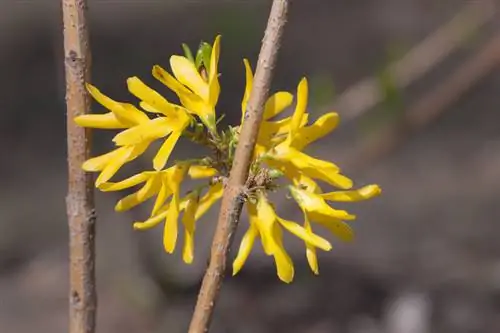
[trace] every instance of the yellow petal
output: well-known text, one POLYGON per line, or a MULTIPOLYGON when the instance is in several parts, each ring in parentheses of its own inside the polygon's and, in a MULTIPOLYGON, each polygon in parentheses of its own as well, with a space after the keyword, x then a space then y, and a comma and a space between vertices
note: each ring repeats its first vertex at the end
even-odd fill
POLYGON ((281 230, 278 225, 275 224, 273 227, 273 235, 271 238, 273 241, 271 245, 272 251, 275 261, 277 272, 278 277, 285 283, 289 283, 293 280, 294 274, 294 268, 293 263, 291 259, 284 248, 282 241, 282 234, 281 230))
POLYGON ((197 220, 200 218, 222 197, 224 188, 221 183, 216 183, 210 187, 206 194, 200 199, 199 205, 196 213, 195 220, 197 220))
POLYGON ((188 164, 178 164, 173 167, 172 172, 170 175, 168 184, 173 195, 167 215, 166 219, 164 235, 164 247, 167 253, 171 253, 174 251, 177 239, 178 233, 178 219, 180 211, 180 196, 179 198, 180 187, 188 168, 188 164))
POLYGON ((140 144, 132 146, 127 146, 121 147, 115 150, 117 153, 111 157, 108 161, 106 165, 99 176, 96 181, 96 187, 98 187, 102 184, 108 181, 119 169, 122 166, 126 163, 131 161, 135 159, 139 156, 146 150, 150 143, 151 142, 145 142, 140 144))
POLYGON ((148 220, 144 221, 137 221, 133 223, 133 226, 134 230, 147 230, 155 227, 161 223, 166 217, 167 216, 170 204, 167 204, 161 208, 158 212, 157 215, 151 216, 148 220))
POLYGON ((142 172, 119 182, 107 182, 100 185, 99 188, 102 192, 117 191, 132 187, 144 182, 152 176, 152 172, 142 172))
POLYGON ((203 101, 200 97, 196 95, 191 91, 183 85, 166 71, 159 66, 154 66, 153 71, 153 76, 165 85, 170 89, 176 93, 180 100, 182 105, 190 112, 195 114, 201 117, 214 113, 213 109, 203 101))
POLYGON ((329 230, 333 234, 343 241, 350 241, 354 238, 354 233, 352 229, 348 224, 341 220, 328 215, 323 214, 315 212, 307 212, 311 220, 321 225, 329 230))
POLYGON ((153 68, 152 73, 154 77, 166 86, 177 94, 183 94, 190 95, 193 93, 188 89, 175 78, 159 65, 155 65, 153 68))
MULTIPOLYGON (((317 258, 316 249, 314 246, 307 242, 305 242, 306 248, 306 257, 309 265, 313 273, 317 275, 319 274, 319 267, 317 258)), ((312 229, 308 218, 306 213, 304 213, 305 218, 304 227, 307 230, 312 233, 312 229)))
POLYGON ((199 199, 197 194, 191 194, 188 199, 186 209, 182 219, 183 224, 185 228, 185 232, 183 252, 183 259, 185 263, 190 264, 193 262, 194 252, 194 244, 195 222, 195 216, 199 203, 199 199))
POLYGON ((357 190, 349 191, 337 191, 333 192, 325 193, 321 195, 324 199, 331 201, 350 202, 360 201, 369 199, 374 197, 380 194, 382 189, 377 185, 368 185, 357 190))
POLYGON ((305 228, 294 222, 279 218, 277 219, 283 227, 291 233, 308 243, 325 251, 331 250, 331 245, 328 241, 321 237, 305 229, 305 228))
POLYGON ((172 130, 172 124, 168 118, 164 117, 159 117, 137 126, 131 127, 131 128, 121 132, 113 138, 113 142, 120 146, 137 144, 146 141, 152 141, 163 137, 169 134, 172 130))
POLYGON ((127 79, 128 90, 135 96, 149 105, 153 108, 163 113, 168 116, 172 111, 172 106, 164 97, 154 90, 145 84, 137 77, 132 77, 127 79))
POLYGON ((160 177, 162 179, 160 180, 161 184, 160 189, 157 196, 151 215, 156 215, 163 206, 166 200, 172 195, 172 191, 168 185, 168 174, 163 173, 160 177))
POLYGON ((249 99, 253 84, 253 75, 251 66, 248 60, 244 58, 245 73, 246 83, 244 95, 242 101, 242 113, 241 124, 243 124, 244 117, 249 99))
POLYGON ((204 100, 208 102, 209 100, 209 87, 207 82, 205 82, 197 70, 195 66, 191 61, 186 58, 182 56, 173 55, 170 59, 170 63, 173 73, 177 80, 186 86, 199 96, 204 100))
POLYGON ((330 217, 335 219, 352 220, 356 217, 343 210, 337 210, 329 206, 322 197, 318 194, 313 193, 302 190, 297 188, 293 186, 289 186, 292 195, 302 209, 309 213, 315 213, 330 217))
POLYGON ((332 131, 337 127, 339 120, 338 113, 327 113, 319 118, 313 125, 305 127, 300 128, 297 133, 292 142, 292 146, 296 149, 300 151, 307 147, 311 143, 323 137, 332 131))
POLYGON ((166 220, 164 231, 163 243, 164 245, 165 251, 169 253, 173 253, 176 244, 178 233, 178 227, 179 205, 178 201, 179 199, 178 194, 174 193, 167 215, 166 220))
POLYGON ((242 268, 249 256, 251 252, 255 240, 258 235, 258 231, 254 224, 250 224, 250 225, 243 237, 239 248, 238 253, 233 263, 233 276, 237 274, 242 268))
POLYGON ((248 206, 249 216, 251 223, 255 223, 258 228, 262 242, 263 248, 265 253, 269 255, 273 254, 273 248, 274 240, 272 239, 273 235, 272 231, 275 223, 276 225, 276 215, 274 210, 265 197, 261 195, 256 206, 252 208, 253 204, 248 206))
POLYGON ((212 168, 207 166, 197 165, 191 165, 189 170, 188 173, 189 175, 192 179, 196 179, 209 178, 214 176, 218 173, 217 169, 212 168))
POLYGON ((178 140, 183 133, 179 131, 175 131, 167 138, 160 148, 153 160, 153 165, 155 170, 159 170, 163 169, 166 164, 167 163, 172 151, 178 140))
POLYGON ((347 189, 351 188, 353 184, 351 179, 339 174, 339 168, 334 164, 330 162, 314 158, 293 148, 288 148, 277 155, 277 159, 282 159, 289 162, 305 175, 314 179, 318 179, 340 188, 347 189))
POLYGON ((213 106, 217 104, 220 92, 220 86, 218 78, 218 65, 220 50, 220 40, 222 36, 218 35, 215 40, 212 46, 211 58, 210 59, 209 82, 209 104, 213 106))
POLYGON ((74 120, 76 124, 82 127, 94 128, 105 129, 118 129, 130 127, 125 123, 123 123, 118 120, 116 116, 113 112, 110 112, 105 114, 87 114, 76 117, 74 120))
POLYGON ((150 198, 157 194, 160 189, 161 183, 160 184, 159 174, 149 178, 143 187, 136 192, 129 195, 122 199, 116 204, 115 209, 116 211, 121 212, 128 210, 144 202, 150 198))
POLYGON ((289 139, 287 139, 291 142, 299 128, 303 117, 306 111, 307 104, 308 98, 308 88, 307 79, 303 78, 299 83, 297 91, 297 104, 294 113, 292 117, 292 122, 290 130, 289 139))
POLYGON ((278 92, 272 95, 267 101, 265 105, 264 120, 267 120, 277 115, 283 111, 290 106, 293 100, 293 96, 291 93, 282 91, 283 92, 278 92))
POLYGON ((130 126, 137 125, 150 119, 142 112, 130 104, 117 102, 103 94, 95 87, 90 84, 86 84, 87 89, 94 99, 109 110, 113 112, 119 121, 130 126))
POLYGON ((97 178, 95 184, 97 188, 102 184, 106 182, 113 177, 116 173, 130 158, 134 150, 134 146, 128 146, 122 147, 117 149, 115 154, 109 160, 97 178))
POLYGON ((122 148, 119 148, 112 151, 102 155, 92 158, 89 159, 82 164, 82 169, 89 172, 94 172, 103 170, 110 161, 118 154, 120 154, 120 152, 122 148))

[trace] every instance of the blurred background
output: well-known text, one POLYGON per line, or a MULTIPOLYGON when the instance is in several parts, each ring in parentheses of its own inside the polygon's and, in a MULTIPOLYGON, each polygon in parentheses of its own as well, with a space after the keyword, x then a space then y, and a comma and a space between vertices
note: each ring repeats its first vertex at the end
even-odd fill
MULTIPOLYGON (((272 90, 294 90, 302 75, 310 78, 310 111, 314 118, 332 108, 342 116, 339 130, 311 148, 311 154, 336 161, 359 186, 378 182, 385 192, 377 199, 346 207, 359 215, 353 226, 357 236, 353 243, 334 242, 334 251, 320 254, 320 276, 310 274, 301 243, 291 240, 287 244, 296 264, 295 282, 287 286, 276 278, 273 261, 256 248, 239 276, 227 277, 213 321, 212 332, 369 333, 500 333, 500 79, 500 29, 496 1, 422 0, 295 0, 292 5, 272 90)), ((0 168, 0 332, 64 332, 67 328, 67 229, 65 216, 66 166, 64 79, 60 2, 45 0, 0 0, 0 10, 0 168)), ((212 42, 216 34, 222 33, 221 68, 222 95, 217 112, 227 114, 226 122, 234 124, 238 121, 244 82, 243 56, 255 64, 271 0, 89 0, 89 15, 93 56, 93 83, 114 99, 134 101, 126 91, 125 78, 136 75, 160 90, 149 72, 155 63, 168 68, 169 56, 180 53, 182 41, 195 48, 201 40, 212 42)), ((98 332, 186 332, 205 265, 217 211, 215 207, 199 224, 195 262, 190 266, 183 265, 180 253, 168 255, 162 251, 161 228, 145 232, 132 231, 132 222, 146 218, 148 206, 123 215, 113 212, 113 206, 122 194, 97 194, 98 210, 97 268, 99 296, 98 332)), ((95 155, 110 149, 110 135, 98 132, 94 141, 95 155)), ((277 206, 302 218, 291 201, 283 197, 277 206)), ((177 158, 191 153, 187 145, 176 149, 177 158)), ((134 164, 136 168, 147 168, 147 159, 134 164)))

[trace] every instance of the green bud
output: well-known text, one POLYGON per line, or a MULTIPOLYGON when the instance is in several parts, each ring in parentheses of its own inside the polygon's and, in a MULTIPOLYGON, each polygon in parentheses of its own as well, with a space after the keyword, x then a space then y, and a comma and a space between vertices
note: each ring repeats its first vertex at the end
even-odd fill
POLYGON ((202 42, 199 47, 196 57, 195 61, 196 69, 200 69, 202 65, 209 73, 210 69, 210 59, 212 50, 212 46, 206 42, 202 42))
POLYGON ((186 58, 193 63, 195 63, 195 61, 192 53, 188 45, 184 43, 182 43, 182 47, 186 58))

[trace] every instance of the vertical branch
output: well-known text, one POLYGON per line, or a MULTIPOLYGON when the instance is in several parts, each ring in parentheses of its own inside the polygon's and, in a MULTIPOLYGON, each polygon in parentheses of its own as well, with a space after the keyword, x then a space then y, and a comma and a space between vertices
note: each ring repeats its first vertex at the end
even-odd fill
POLYGON ((86 0, 62 0, 64 32, 64 43, 66 83, 67 125, 68 167, 68 194, 66 200, 69 229, 70 273, 69 318, 69 333, 93 333, 95 329, 96 307, 95 274, 95 221, 92 177, 81 169, 82 163, 89 157, 90 139, 90 131, 76 126, 73 120, 76 116, 90 112, 90 99, 85 89, 85 82, 89 81, 91 59, 86 18, 86 0))
POLYGON ((210 261, 203 280, 189 329, 188 333, 203 333, 208 331, 214 308, 224 275, 226 269, 227 257, 240 216, 243 205, 242 196, 242 189, 247 179, 252 156, 264 111, 264 105, 268 95, 279 48, 287 16, 289 0, 274 0, 271 9, 257 65, 255 77, 245 116, 229 179, 225 189, 219 216, 211 249, 210 261))

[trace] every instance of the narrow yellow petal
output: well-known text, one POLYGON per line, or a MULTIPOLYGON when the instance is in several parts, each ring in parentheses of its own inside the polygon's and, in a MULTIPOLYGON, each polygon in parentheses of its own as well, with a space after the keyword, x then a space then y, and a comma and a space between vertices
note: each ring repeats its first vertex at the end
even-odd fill
POLYGON ((102 114, 87 114, 76 117, 74 120, 76 124, 82 127, 94 128, 105 129, 120 129, 130 127, 125 123, 123 123, 118 120, 116 116, 113 112, 102 114))
POLYGON ((308 99, 308 88, 307 79, 303 78, 299 83, 297 91, 297 104, 294 113, 292 117, 292 122, 290 130, 289 139, 287 139, 291 142, 296 134, 300 126, 302 118, 306 112, 307 103, 308 99))
POLYGON ((137 144, 146 141, 152 141, 164 137, 169 134, 172 130, 172 124, 168 118, 164 117, 158 117, 160 118, 152 119, 145 123, 130 128, 117 134, 113 139, 113 142, 118 145, 121 146, 137 144))
POLYGON ((163 113, 168 116, 171 112, 172 106, 164 97, 154 90, 148 86, 137 77, 129 77, 127 81, 128 90, 135 96, 149 105, 153 108, 163 113))
POLYGON ((277 115, 283 111, 290 106, 293 100, 293 95, 288 92, 281 91, 274 94, 268 99, 265 105, 265 109, 263 119, 267 120, 277 115))
POLYGON ((368 185, 357 190, 349 191, 338 191, 321 194, 324 199, 331 201, 348 202, 352 202, 366 200, 372 198, 381 194, 381 188, 377 185, 368 185))
POLYGON ((101 93, 97 88, 90 84, 86 84, 87 89, 88 91, 94 99, 109 110, 113 112, 119 121, 127 125, 131 126, 139 124, 150 119, 144 113, 137 109, 133 105, 126 103, 122 103, 115 101, 107 96, 101 93))
POLYGON ((206 166, 198 165, 191 165, 189 170, 188 172, 189 176, 193 179, 197 179, 208 178, 215 176, 218 172, 217 169, 206 166))
MULTIPOLYGON (((305 242, 306 248, 306 257, 309 265, 312 271, 315 275, 319 275, 319 266, 316 252, 316 248, 314 246, 307 242, 305 242)), ((305 219, 304 226, 305 229, 312 233, 312 229, 307 214, 304 212, 305 219)))
POLYGON ((277 223, 276 219, 277 217, 274 210, 267 200, 263 195, 260 195, 256 207, 252 207, 250 204, 248 208, 249 213, 249 217, 252 223, 255 223, 258 228, 262 242, 265 253, 269 255, 273 253, 274 240, 272 239, 273 235, 273 226, 277 223))
POLYGON ((163 242, 165 251, 169 253, 173 253, 176 244, 178 233, 178 227, 177 222, 178 224, 179 210, 179 197, 178 193, 174 193, 170 205, 166 218, 166 222, 165 224, 163 242))
POLYGON ((155 170, 159 170, 163 169, 166 164, 167 163, 172 151, 178 140, 183 133, 179 131, 175 131, 167 138, 160 148, 153 160, 153 165, 155 170))
POLYGON ((333 234, 343 241, 350 241, 354 238, 354 233, 352 229, 348 224, 341 220, 330 216, 315 212, 309 212, 307 213, 312 221, 318 223, 329 230, 333 234))
POLYGON ((292 145, 297 150, 301 151, 311 143, 323 137, 332 131, 336 128, 339 122, 339 118, 337 113, 328 113, 318 118, 316 122, 310 126, 300 128, 297 132, 296 136, 293 138, 292 145))
POLYGON ((294 275, 294 268, 293 263, 291 259, 284 248, 282 241, 282 233, 280 227, 277 225, 273 225, 273 235, 271 238, 273 241, 271 246, 272 248, 272 253, 274 257, 278 276, 283 282, 288 283, 292 282, 294 275))
POLYGON ((224 188, 220 182, 211 186, 207 192, 200 200, 198 208, 196 212, 195 220, 197 220, 203 216, 218 200, 222 197, 224 188))
POLYGON ((233 276, 237 274, 242 268, 249 256, 251 252, 255 240, 258 235, 258 231, 254 224, 250 224, 250 225, 243 237, 239 248, 238 253, 233 263, 233 276))
POLYGON ((329 206, 322 197, 318 194, 313 193, 302 190, 297 188, 293 186, 289 186, 292 195, 301 208, 307 212, 316 213, 336 219, 352 220, 356 217, 343 210, 337 210, 329 206))
POLYGON ((172 195, 172 191, 168 185, 168 178, 167 180, 168 174, 166 177, 163 173, 160 177, 160 181, 161 185, 151 214, 154 216, 154 215, 158 214, 159 211, 163 206, 166 200, 172 195))
POLYGON ((202 117, 207 114, 213 113, 211 109, 202 99, 187 88, 165 70, 159 66, 154 66, 153 71, 153 76, 161 82, 170 89, 176 93, 180 100, 182 105, 190 112, 202 117))
POLYGON ((177 94, 192 94, 192 92, 181 83, 164 69, 160 66, 156 64, 153 68, 152 73, 154 77, 166 86, 177 94))
POLYGON ((102 184, 106 182, 113 177, 120 168, 128 161, 132 154, 134 147, 132 146, 122 147, 117 149, 116 152, 108 162, 101 172, 97 178, 95 184, 97 188, 102 184))
POLYGON ((218 64, 220 52, 220 40, 222 36, 218 35, 215 40, 212 46, 212 49, 210 61, 209 82, 209 104, 213 106, 217 104, 220 92, 220 86, 218 78, 218 64))
POLYGON ((248 60, 244 58, 245 73, 246 83, 244 95, 242 101, 242 113, 241 124, 243 124, 244 117, 246 110, 248 102, 253 85, 253 75, 251 66, 248 60))
POLYGON ((151 198, 152 197, 157 194, 160 189, 161 184, 160 183, 159 175, 155 175, 147 180, 143 187, 136 192, 126 196, 117 203, 114 209, 119 212, 127 211, 151 198))
POLYGON ((325 251, 331 250, 332 246, 328 241, 306 229, 298 224, 294 222, 279 218, 277 219, 283 227, 291 233, 306 242, 325 251))
POLYGON ((104 192, 115 191, 117 191, 132 187, 144 182, 152 176, 151 172, 144 172, 137 174, 119 182, 108 182, 104 183, 99 186, 99 189, 104 192))
POLYGON ((194 244, 195 222, 195 217, 199 202, 198 194, 195 193, 188 195, 187 205, 182 219, 183 224, 185 228, 185 232, 183 252, 183 259, 185 263, 190 264, 193 262, 194 252, 194 244))
POLYGON ((122 166, 126 163, 131 161, 135 159, 139 156, 146 150, 150 143, 151 142, 145 142, 140 144, 132 146, 127 146, 121 147, 115 150, 116 152, 107 162, 106 166, 103 169, 96 181, 96 186, 98 187, 102 184, 107 182, 118 170, 122 166))
POLYGON ((134 230, 147 230, 155 227, 161 223, 166 217, 168 213, 169 208, 170 204, 167 204, 161 208, 157 214, 149 218, 148 220, 144 221, 137 221, 133 223, 133 226, 134 230))
MULTIPOLYGON (((318 179, 340 188, 343 189, 347 189, 351 188, 353 184, 352 180, 339 173, 339 167, 330 162, 314 158, 293 148, 289 148, 278 154, 276 158, 288 161, 292 164, 301 172, 305 175, 314 179, 318 179)), ((273 159, 273 156, 269 157, 273 159)))
POLYGON ((94 172, 103 170, 106 166, 116 155, 120 153, 120 149, 122 148, 119 148, 112 151, 102 155, 92 158, 89 159, 82 164, 82 169, 89 172, 94 172))
POLYGON ((173 55, 170 59, 170 63, 173 73, 177 80, 190 89, 204 100, 208 102, 209 100, 209 88, 208 83, 204 81, 193 63, 183 56, 173 55))

